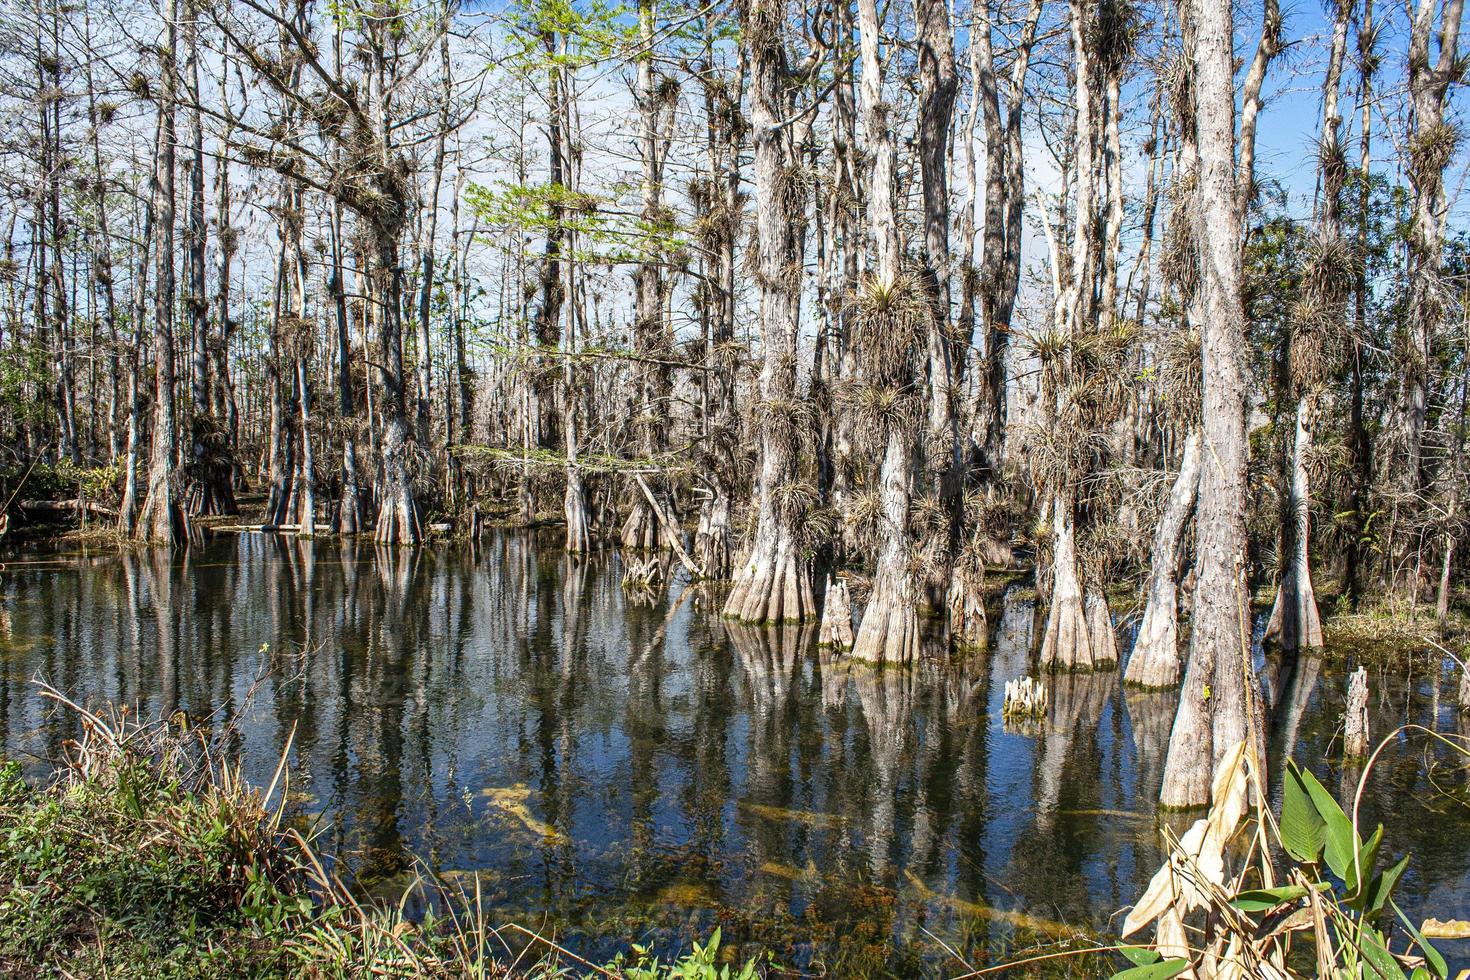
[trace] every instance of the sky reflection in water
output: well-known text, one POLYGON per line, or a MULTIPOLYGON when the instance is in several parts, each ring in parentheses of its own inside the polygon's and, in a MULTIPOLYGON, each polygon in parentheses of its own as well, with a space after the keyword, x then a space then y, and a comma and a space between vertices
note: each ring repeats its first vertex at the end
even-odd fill
MULTIPOLYGON (((1027 672, 1036 627, 1032 603, 1014 588, 999 602, 989 651, 966 662, 878 673, 818 654, 811 629, 759 629, 721 621, 709 596, 678 584, 641 605, 624 598, 616 555, 571 560, 551 542, 507 533, 480 546, 378 552, 371 545, 240 535, 181 554, 26 556, 0 574, 0 727, 5 753, 41 768, 75 726, 39 698, 31 678, 41 677, 70 694, 125 702, 153 714, 182 708, 195 717, 241 702, 257 677, 270 670, 239 730, 250 776, 264 782, 295 725, 293 803, 325 828, 321 846, 380 894, 402 888, 417 857, 458 884, 478 871, 496 918, 551 928, 581 951, 608 956, 618 945, 604 933, 678 948, 723 920, 727 937, 769 944, 785 962, 822 964, 843 975, 885 968, 900 975, 948 968, 933 934, 970 955, 1014 932, 1105 931, 1161 862, 1156 799, 1175 696, 1122 691, 1116 673, 1054 678, 1048 720, 1031 732, 1006 730, 999 716, 1003 682, 1027 672)), ((1389 748, 1373 773, 1364 819, 1385 821, 1389 847, 1416 855, 1399 893, 1406 908, 1445 918, 1470 913, 1470 812, 1439 792, 1464 792, 1469 772, 1417 738, 1389 748)), ((1292 752, 1336 787, 1345 775, 1323 760, 1341 712, 1344 671, 1307 661, 1294 671, 1266 662, 1267 685, 1276 696, 1273 754, 1292 752)), ((1373 731, 1382 734, 1407 721, 1467 732, 1446 678, 1374 678, 1373 731)))

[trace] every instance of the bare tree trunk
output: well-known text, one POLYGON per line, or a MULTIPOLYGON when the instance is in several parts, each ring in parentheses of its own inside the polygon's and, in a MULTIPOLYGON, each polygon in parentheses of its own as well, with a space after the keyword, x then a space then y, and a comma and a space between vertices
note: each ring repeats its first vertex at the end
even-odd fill
MULTIPOLYGON (((93 62, 89 57, 85 66, 88 117, 93 168, 95 172, 94 203, 97 212, 98 240, 94 253, 94 286, 100 297, 107 328, 107 364, 109 380, 109 390, 107 421, 109 462, 116 464, 123 458, 124 437, 120 422, 119 404, 122 394, 121 357, 108 209, 108 191, 111 183, 105 176, 99 136, 102 120, 96 96, 93 62)), ((90 8, 83 8, 83 43, 86 50, 91 51, 90 8)))
MULTIPOLYGON (((919 653, 918 588, 912 571, 909 513, 913 492, 916 444, 912 423, 900 413, 887 421, 884 453, 879 471, 878 486, 882 538, 870 597, 860 624, 853 650, 855 658, 877 662, 908 663, 919 653)), ((883 81, 879 47, 881 28, 876 0, 858 0, 861 71, 860 102, 867 153, 871 162, 868 187, 870 229, 876 244, 876 264, 866 301, 874 307, 865 313, 865 333, 899 336, 901 293, 913 286, 900 281, 902 256, 897 219, 894 180, 896 146, 883 93, 883 81)), ((870 363, 863 365, 873 382, 900 398, 915 383, 916 373, 912 354, 891 358, 896 364, 870 363)), ((864 345, 888 358, 886 343, 864 345)))
MULTIPOLYGON (((1354 330, 1352 338, 1349 423, 1347 443, 1352 456, 1352 474, 1348 500, 1349 528, 1344 548, 1344 585, 1348 597, 1355 608, 1361 594, 1362 582, 1363 544, 1367 530, 1367 508, 1373 469, 1372 452, 1365 417, 1365 395, 1364 346, 1368 333, 1367 321, 1369 300, 1368 269, 1368 238, 1370 222, 1371 182, 1365 179, 1358 184, 1358 226, 1356 230, 1356 267, 1354 287, 1354 330)), ((1363 176, 1371 172, 1373 100, 1373 80, 1377 63, 1375 47, 1377 35, 1373 19, 1373 0, 1364 0, 1359 28, 1357 64, 1360 72, 1359 103, 1360 124, 1358 169, 1363 176)))
POLYGON ((289 307, 291 268, 289 261, 294 252, 292 241, 299 231, 292 231, 295 197, 286 180, 282 189, 282 212, 279 224, 280 243, 274 280, 265 365, 265 373, 269 402, 269 413, 266 458, 268 487, 264 523, 276 525, 288 523, 294 468, 291 453, 286 390, 288 383, 294 386, 294 373, 287 379, 281 370, 285 359, 286 332, 296 315, 289 307))
POLYGON ((1292 326, 1292 343, 1288 356, 1288 379, 1296 397, 1295 428, 1290 460, 1291 478, 1283 530, 1282 573, 1267 632, 1287 651, 1321 648, 1323 640, 1310 567, 1310 520, 1311 490, 1307 464, 1313 440, 1312 419, 1317 392, 1336 372, 1321 353, 1298 364, 1298 338, 1327 338, 1307 344, 1322 351, 1332 351, 1331 337, 1345 330, 1347 287, 1335 269, 1320 269, 1321 255, 1334 255, 1333 245, 1343 242, 1341 203, 1346 165, 1340 141, 1339 90, 1351 10, 1347 2, 1338 4, 1325 80, 1319 143, 1320 166, 1317 211, 1318 236, 1322 244, 1317 257, 1310 261, 1304 277, 1304 299, 1297 304, 1292 326))
POLYGON ((832 647, 840 651, 850 650, 855 642, 851 619, 851 603, 849 590, 846 581, 840 578, 834 579, 829 576, 826 583, 822 616, 818 636, 818 645, 832 647))
MULTIPOLYGON (((591 516, 582 472, 578 459, 578 423, 585 404, 585 398, 575 370, 579 328, 585 335, 585 301, 579 292, 575 276, 576 264, 573 260, 562 264, 565 281, 566 304, 562 343, 564 353, 562 427, 566 450, 564 509, 566 520, 565 550, 574 553, 583 553, 592 550, 591 516)), ((554 127, 564 141, 559 155, 562 161, 562 178, 571 192, 576 193, 580 186, 579 158, 574 148, 580 134, 573 132, 570 83, 565 65, 560 63, 552 75, 554 88, 549 111, 559 115, 559 124, 554 127)), ((569 228, 564 231, 567 251, 571 256, 576 254, 576 229, 569 228)))
POLYGON ((52 396, 57 423, 56 438, 57 458, 78 465, 81 461, 76 430, 74 378, 68 337, 70 313, 65 283, 64 226, 62 215, 61 177, 65 166, 62 144, 62 52, 60 44, 60 4, 54 4, 49 14, 38 4, 36 8, 37 26, 35 33, 36 107, 39 126, 38 167, 43 186, 34 193, 33 235, 35 239, 32 249, 36 270, 35 317, 38 328, 48 330, 54 373, 52 396), (41 24, 50 20, 50 32, 43 32, 41 24), (50 33, 50 47, 46 48, 46 33, 50 33))
MULTIPOLYGON (((190 5, 186 7, 183 28, 185 47, 184 71, 190 99, 188 144, 186 148, 189 195, 185 240, 187 294, 186 305, 190 320, 191 362, 190 458, 187 472, 186 507, 191 516, 224 514, 235 510, 230 484, 232 473, 232 443, 220 433, 210 408, 209 308, 206 273, 205 175, 203 149, 202 93, 199 70, 197 11, 190 5)), ((223 241, 219 243, 221 254, 227 254, 223 241)))
POLYGON ((1052 574, 1047 616, 1040 655, 1043 668, 1061 668, 1071 670, 1087 670, 1095 666, 1095 655, 1088 627, 1082 587, 1079 576, 1075 542, 1074 507, 1069 491, 1055 495, 1052 511, 1052 574))
MULTIPOLYGON (((1097 311, 1094 295, 1098 254, 1096 211, 1098 183, 1096 148, 1100 142, 1094 47, 1096 34, 1085 2, 1069 0, 1072 43, 1075 60, 1074 177, 1076 192, 1069 254, 1055 253, 1053 259, 1061 284, 1054 307, 1057 334, 1072 343, 1095 328, 1097 311)), ((1052 523, 1053 529, 1051 583, 1042 653, 1043 667, 1089 670, 1104 663, 1111 643, 1100 647, 1089 634, 1076 548, 1077 489, 1082 473, 1065 473, 1052 495, 1052 523)), ((1063 389, 1046 393, 1061 408, 1071 395, 1064 385, 1063 389)), ((1061 355, 1070 364, 1069 370, 1085 370, 1069 350, 1061 355)))
POLYGON ((1282 19, 1278 0, 1264 0, 1261 33, 1252 61, 1243 83, 1237 186, 1242 214, 1253 199, 1255 191, 1254 160, 1257 121, 1263 104, 1262 89, 1271 62, 1283 47, 1281 39, 1282 19))
POLYGON ((157 104, 160 121, 153 190, 154 200, 157 261, 154 310, 154 418, 147 494, 134 535, 156 543, 179 544, 187 542, 187 523, 179 498, 178 476, 175 466, 178 443, 175 410, 174 319, 175 124, 177 32, 175 0, 164 0, 165 39, 161 52, 164 61, 157 104))
POLYGON ((1209 803, 1211 780, 1216 763, 1232 746, 1249 737, 1259 763, 1264 762, 1254 668, 1250 653, 1247 598, 1244 585, 1246 494, 1245 318, 1240 293, 1241 200, 1236 179, 1233 65, 1233 27, 1230 0, 1192 0, 1185 12, 1184 24, 1194 107, 1194 130, 1199 164, 1192 210, 1201 273, 1199 287, 1203 359, 1202 444, 1203 463, 1197 509, 1197 544, 1190 658, 1166 763, 1161 803, 1181 808, 1209 803))
MULTIPOLYGON (((1454 133, 1443 121, 1449 85, 1458 68, 1457 41, 1464 4, 1463 0, 1416 0, 1408 45, 1408 85, 1413 111, 1406 171, 1414 194, 1408 241, 1409 290, 1404 343, 1397 353, 1403 377, 1397 407, 1397 460, 1389 453, 1388 462, 1397 464, 1396 489, 1403 507, 1415 502, 1426 487, 1424 440, 1434 359, 1434 343, 1444 321, 1446 298, 1441 280, 1446 202, 1444 174, 1453 153, 1454 133), (1438 58, 1431 63, 1430 42, 1436 7, 1440 7, 1438 58)), ((1394 527, 1393 554, 1403 561, 1418 537, 1403 527, 1394 527)), ((1418 575, 1409 582, 1409 596, 1418 596, 1418 575)))
POLYGON ((1350 677, 1345 708, 1343 746, 1345 758, 1351 760, 1366 758, 1369 752, 1368 688, 1366 668, 1359 666, 1350 677))
POLYGON ((1284 650, 1293 652, 1301 648, 1317 649, 1323 646, 1323 634, 1312 581, 1309 554, 1310 530, 1310 488, 1306 461, 1311 451, 1312 435, 1308 423, 1312 398, 1304 396, 1298 400, 1291 460, 1291 479, 1288 499, 1287 532, 1283 536, 1286 542, 1281 578, 1266 630, 1266 637, 1276 639, 1284 650))
POLYGON ((335 335, 335 361, 343 454, 341 478, 342 482, 334 529, 338 534, 356 534, 362 532, 370 522, 370 503, 364 499, 364 491, 358 474, 356 448, 358 419, 351 372, 351 345, 343 261, 341 204, 333 201, 330 216, 330 251, 332 266, 328 286, 333 304, 335 335))
POLYGON ((417 332, 416 438, 420 447, 427 451, 433 445, 431 412, 432 394, 432 350, 431 327, 433 292, 435 284, 439 199, 443 179, 453 86, 447 33, 441 35, 439 44, 442 88, 428 193, 424 208, 423 236, 420 251, 421 262, 418 303, 417 332))
POLYGON ((750 67, 751 138, 754 145, 758 276, 763 349, 760 382, 760 458, 756 490, 756 535, 749 555, 740 563, 724 614, 751 621, 800 621, 816 617, 808 562, 796 534, 803 514, 786 491, 795 480, 798 443, 796 393, 796 346, 801 298, 797 273, 802 263, 805 197, 799 181, 791 179, 788 167, 792 157, 785 142, 792 127, 783 125, 794 106, 788 83, 782 7, 773 0, 748 0, 743 9, 744 42, 750 67))
MULTIPOLYGON (((142 326, 147 314, 147 286, 150 250, 154 232, 154 195, 149 194, 144 201, 142 225, 134 239, 137 243, 130 306, 130 328, 128 394, 129 402, 122 496, 119 508, 118 530, 123 536, 132 537, 137 533, 137 517, 140 504, 138 475, 142 436, 142 326)), ((155 143, 162 138, 162 114, 156 122, 155 143)))
POLYGON ((1181 544, 1197 494, 1201 466, 1200 433, 1196 428, 1187 435, 1180 465, 1153 540, 1146 605, 1124 676, 1125 683, 1148 689, 1173 688, 1178 682, 1183 667, 1178 641, 1178 574, 1181 544))
MULTIPOLYGON (((370 232, 371 252, 368 276, 371 302, 377 312, 379 347, 378 386, 382 393, 382 424, 379 505, 375 538, 381 544, 416 545, 422 537, 410 466, 411 432, 407 417, 402 333, 403 287, 399 246, 407 209, 404 185, 396 179, 401 161, 391 158, 393 147, 388 69, 381 41, 373 46, 373 62, 369 77, 369 117, 375 126, 374 149, 379 177, 379 201, 370 213, 360 214, 370 232)), ((374 29, 393 30, 392 23, 374 29)))
POLYGON ((926 558, 924 586, 930 608, 943 611, 959 537, 964 476, 961 461, 956 384, 961 376, 966 347, 953 340, 950 319, 949 138, 958 86, 954 55, 954 41, 946 0, 915 0, 915 34, 918 47, 919 103, 918 151, 922 200, 923 250, 922 278, 930 303, 927 367, 929 395, 926 482, 930 495, 946 519, 934 522, 921 546, 926 558))
POLYGON ((984 255, 981 268, 982 308, 986 340, 986 383, 989 421, 984 452, 986 463, 993 472, 999 472, 1004 461, 1007 423, 1008 374, 1006 360, 1011 334, 1011 325, 1020 284, 1024 224, 1025 182, 1022 131, 1025 85, 1044 0, 1030 0, 1011 68, 1004 141, 989 138, 990 124, 987 116, 987 165, 984 255))
POLYGON ((377 371, 379 387, 382 392, 381 483, 377 496, 379 507, 375 537, 378 543, 412 545, 419 543, 421 532, 409 468, 411 434, 406 409, 401 331, 402 287, 396 228, 376 228, 371 272, 372 294, 378 311, 380 366, 377 371))
MULTIPOLYGON (((655 6, 652 0, 638 0, 639 52, 636 57, 636 102, 639 118, 638 147, 642 165, 640 188, 641 217, 649 232, 640 246, 640 260, 634 275, 635 299, 634 338, 637 353, 643 358, 635 366, 637 381, 637 427, 640 451, 647 460, 655 460, 667 447, 667 422, 672 388, 671 371, 666 363, 674 343, 664 317, 665 285, 660 267, 664 260, 661 230, 672 220, 663 202, 663 171, 669 143, 664 131, 674 104, 664 78, 655 72, 655 6)), ((620 532, 623 548, 655 549, 669 545, 654 510, 635 485, 630 512, 620 532)), ((672 511, 671 497, 662 478, 652 482, 660 511, 672 511)))
MULTIPOLYGON (((710 418, 706 419, 711 450, 707 494, 701 505, 695 543, 696 559, 706 577, 723 580, 731 575, 733 556, 730 525, 731 500, 736 472, 732 449, 739 430, 735 404, 735 365, 732 356, 735 327, 735 247, 740 228, 738 205, 740 169, 737 165, 741 127, 739 104, 744 63, 729 82, 710 72, 703 73, 707 124, 707 150, 710 179, 711 264, 714 272, 706 362, 709 369, 704 375, 710 387, 710 418)), ((706 37, 706 48, 713 48, 714 38, 706 37)))

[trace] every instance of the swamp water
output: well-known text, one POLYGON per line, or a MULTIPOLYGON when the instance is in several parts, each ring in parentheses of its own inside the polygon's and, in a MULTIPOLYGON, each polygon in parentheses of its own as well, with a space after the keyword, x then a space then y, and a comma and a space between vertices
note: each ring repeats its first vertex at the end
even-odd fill
MULTIPOLYGON (((1001 724, 1003 683, 1029 672, 1038 620, 1027 594, 1012 588, 994 603, 990 649, 955 662, 877 673, 820 654, 811 628, 758 629, 721 620, 716 596, 677 583, 640 602, 624 596, 616 554, 570 559, 549 539, 506 533, 481 544, 378 552, 372 545, 241 534, 184 553, 24 554, 0 565, 0 748, 42 773, 77 723, 38 695, 37 677, 80 699, 123 702, 150 716, 182 710, 195 719, 246 704, 238 731, 249 777, 264 785, 294 727, 292 800, 300 821, 319 830, 319 847, 366 890, 391 897, 412 879, 416 860, 471 892, 476 872, 492 919, 531 927, 596 960, 635 940, 674 952, 722 923, 727 941, 765 945, 781 963, 834 976, 962 973, 946 944, 978 965, 995 949, 1077 935, 1105 937, 1162 861, 1162 817, 1153 811, 1176 697, 1121 690, 1118 673, 1053 677, 1047 720, 1026 732, 1001 724)), ((1363 821, 1386 823, 1386 849, 1415 856, 1397 894, 1410 915, 1470 918, 1470 768, 1421 736, 1404 736, 1386 750, 1371 774, 1363 821)), ((1344 702, 1345 665, 1306 660, 1293 671, 1264 667, 1273 702, 1273 770, 1285 752, 1309 764, 1331 788, 1355 776, 1326 761, 1344 702)), ((1428 676, 1374 675, 1370 718, 1375 739, 1407 722, 1470 735, 1447 672, 1424 668, 1428 676)), ((1470 944, 1442 943, 1451 958, 1470 966, 1470 944)))

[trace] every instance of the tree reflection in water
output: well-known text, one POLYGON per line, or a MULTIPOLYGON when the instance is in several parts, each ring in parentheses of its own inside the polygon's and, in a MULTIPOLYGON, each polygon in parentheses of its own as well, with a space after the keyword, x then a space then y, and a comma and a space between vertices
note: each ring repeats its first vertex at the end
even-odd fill
MULTIPOLYGON (((147 550, 10 567, 0 577, 0 730, 6 753, 40 769, 76 731, 73 715, 48 712, 29 679, 38 675, 79 696, 113 698, 150 715, 180 710, 202 723, 213 711, 236 709, 258 675, 269 671, 239 730, 249 777, 264 783, 294 729, 292 801, 301 822, 321 827, 323 850, 364 886, 392 895, 418 858, 459 884, 478 871, 493 918, 549 926, 576 948, 599 956, 614 950, 609 931, 671 949, 722 923, 731 940, 761 940, 788 961, 905 974, 945 958, 927 931, 971 955, 1020 929, 1107 928, 1111 913, 1134 899, 1160 859, 1155 799, 1175 695, 1121 691, 1117 674, 1054 675, 1048 717, 1033 735, 1007 732, 998 719, 1003 681, 1035 671, 1035 607, 1028 593, 1013 587, 1001 598, 987 652, 956 660, 936 637, 913 667, 877 671, 816 648, 811 627, 758 628, 721 619, 718 589, 686 587, 676 567, 645 602, 628 601, 616 554, 569 555, 528 535, 499 534, 475 546, 385 550, 368 543, 252 535, 221 539, 181 555, 147 550)), ((1437 795, 1450 761, 1411 741, 1391 747, 1371 777, 1365 819, 1383 820, 1395 852, 1414 850, 1416 872, 1401 886, 1410 908, 1470 905, 1464 842, 1470 820, 1437 795)), ((1306 658, 1271 671, 1273 753, 1294 752, 1336 786, 1344 774, 1328 750, 1341 709, 1343 671, 1306 658)), ((1384 735, 1407 718, 1465 731, 1470 721, 1420 677, 1406 688, 1402 678, 1374 677, 1373 731, 1384 735)))

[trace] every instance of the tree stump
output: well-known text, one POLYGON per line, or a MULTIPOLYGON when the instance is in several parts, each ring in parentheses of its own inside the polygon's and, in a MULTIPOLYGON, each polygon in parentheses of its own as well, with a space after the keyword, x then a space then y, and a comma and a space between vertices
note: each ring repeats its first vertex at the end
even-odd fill
POLYGON ((827 577, 825 599, 818 637, 818 645, 830 647, 843 651, 850 651, 854 643, 850 595, 846 580, 827 577))
POLYGON ((1028 676, 1007 681, 1005 685, 1002 711, 1003 719, 1039 719, 1045 715, 1048 697, 1045 684, 1028 676))
POLYGON ((1344 718, 1344 754, 1346 758, 1361 758, 1367 756, 1369 750, 1368 693, 1366 668, 1360 666, 1351 676, 1348 688, 1346 710, 1344 718))

